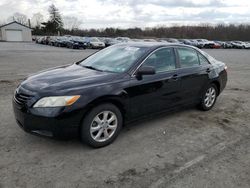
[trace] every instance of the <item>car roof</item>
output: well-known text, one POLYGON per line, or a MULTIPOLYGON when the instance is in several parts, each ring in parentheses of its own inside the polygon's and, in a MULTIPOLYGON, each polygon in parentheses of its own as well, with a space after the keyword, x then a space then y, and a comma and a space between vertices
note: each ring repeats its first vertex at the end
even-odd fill
POLYGON ((198 48, 188 45, 176 43, 154 42, 129 42, 125 43, 120 43, 115 45, 120 46, 137 47, 153 48, 166 47, 187 47, 195 49, 196 49, 198 48))

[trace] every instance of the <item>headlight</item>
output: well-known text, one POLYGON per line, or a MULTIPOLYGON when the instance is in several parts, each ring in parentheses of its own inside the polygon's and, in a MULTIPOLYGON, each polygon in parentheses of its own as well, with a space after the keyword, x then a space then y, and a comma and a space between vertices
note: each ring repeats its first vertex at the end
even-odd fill
POLYGON ((46 97, 42 98, 36 102, 34 106, 33 106, 34 108, 39 107, 59 107, 72 105, 74 103, 80 98, 80 95, 75 95, 77 96, 60 96, 46 97))

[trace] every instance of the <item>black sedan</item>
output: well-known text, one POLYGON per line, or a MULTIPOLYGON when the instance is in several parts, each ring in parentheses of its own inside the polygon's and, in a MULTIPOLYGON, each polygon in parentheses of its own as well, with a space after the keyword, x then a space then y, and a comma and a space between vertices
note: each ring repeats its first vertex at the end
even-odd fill
POLYGON ((16 90, 13 99, 13 108, 18 125, 27 132, 45 135, 47 136, 64 137, 75 133, 79 133, 83 141, 93 147, 101 147, 110 144, 118 135, 124 123, 146 115, 150 115, 185 105, 198 104, 201 110, 209 110, 214 106, 216 99, 225 87, 227 80, 227 68, 225 64, 216 60, 206 53, 194 47, 176 44, 152 43, 123 43, 112 46, 98 52, 74 64, 55 68, 31 76, 21 83, 16 90))
POLYGON ((68 37, 63 37, 65 36, 61 37, 57 37, 54 43, 54 46, 61 47, 66 47, 67 45, 68 39, 69 41, 68 37))
POLYGON ((85 42, 83 37, 69 37, 67 42, 66 43, 66 47, 73 49, 79 49, 81 48, 86 49, 87 47, 87 43, 85 42))

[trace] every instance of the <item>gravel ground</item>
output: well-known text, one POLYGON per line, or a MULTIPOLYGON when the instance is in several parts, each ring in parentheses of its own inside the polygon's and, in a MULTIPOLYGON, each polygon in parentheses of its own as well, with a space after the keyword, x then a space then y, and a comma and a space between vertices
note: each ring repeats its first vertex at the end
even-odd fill
POLYGON ((51 67, 71 63, 81 59, 95 51, 91 50, 73 50, 52 47, 29 43, 0 43, 0 178, 0 187, 61 187, 165 187, 209 187, 213 188, 220 187, 234 188, 239 187, 250 188, 250 83, 250 50, 205 50, 216 58, 227 63, 228 67, 229 80, 226 88, 219 98, 214 108, 208 112, 202 112, 194 108, 184 109, 173 113, 163 114, 156 117, 136 122, 125 127, 116 141, 108 147, 97 149, 93 149, 81 144, 78 140, 60 141, 31 135, 24 132, 16 125, 12 111, 11 103, 13 91, 18 83, 29 74, 51 67))

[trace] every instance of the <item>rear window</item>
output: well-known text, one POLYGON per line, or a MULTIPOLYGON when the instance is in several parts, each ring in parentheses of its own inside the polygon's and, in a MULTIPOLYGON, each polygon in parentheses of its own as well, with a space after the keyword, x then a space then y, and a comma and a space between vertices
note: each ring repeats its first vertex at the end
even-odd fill
POLYGON ((199 54, 198 53, 200 64, 203 65, 207 65, 210 63, 208 61, 203 55, 199 54))
POLYGON ((199 66, 199 61, 198 57, 197 52, 192 49, 186 48, 178 48, 177 51, 179 56, 179 60, 180 62, 181 68, 186 68, 190 67, 199 66))
POLYGON ((200 50, 200 53, 206 57, 210 63, 215 63, 217 60, 205 52, 200 50))

